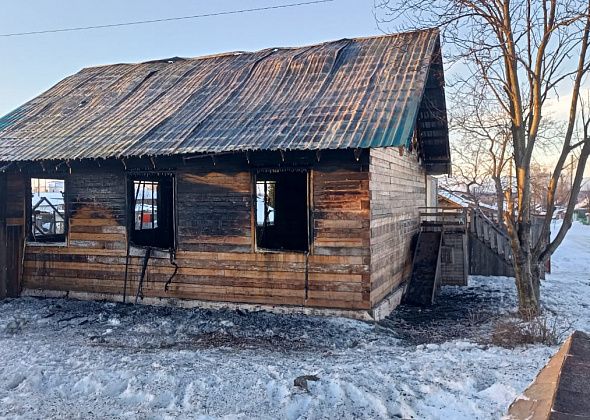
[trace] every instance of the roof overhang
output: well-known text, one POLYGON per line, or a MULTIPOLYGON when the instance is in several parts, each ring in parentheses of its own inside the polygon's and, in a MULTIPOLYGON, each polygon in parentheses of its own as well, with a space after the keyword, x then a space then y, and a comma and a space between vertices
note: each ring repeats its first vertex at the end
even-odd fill
POLYGON ((430 175, 451 175, 451 160, 447 113, 444 86, 445 86, 443 65, 439 38, 437 39, 429 69, 416 122, 416 134, 419 144, 419 151, 423 166, 430 175))

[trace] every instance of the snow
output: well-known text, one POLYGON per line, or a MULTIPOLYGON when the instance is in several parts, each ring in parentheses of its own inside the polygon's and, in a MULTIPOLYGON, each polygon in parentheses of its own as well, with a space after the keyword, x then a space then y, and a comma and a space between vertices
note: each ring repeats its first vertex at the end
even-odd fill
POLYGON ((441 188, 441 189, 438 190, 438 194, 444 198, 454 202, 458 205, 462 207, 469 207, 473 205, 473 203, 467 200, 462 197, 447 190, 441 188))
POLYGON ((590 196, 589 198, 588 196, 583 198, 575 205, 574 209, 577 210, 581 210, 588 209, 590 205, 590 196))
MULTIPOLYGON (((426 311, 402 307, 386 321, 374 325, 348 319, 221 310, 167 308, 69 300, 24 298, 0 301, 0 418, 20 419, 41 418, 173 418, 218 419, 283 418, 289 419, 350 418, 489 419, 502 417, 511 401, 526 388, 557 348, 539 345, 506 349, 480 339, 490 332, 489 320, 515 309, 514 279, 499 277, 473 277, 468 288, 444 287, 439 305, 426 311), (294 380, 301 375, 317 375, 320 381, 307 381, 308 391, 294 385, 294 380)), ((590 330, 590 227, 575 223, 553 260, 553 272, 543 284, 542 292, 548 312, 579 329, 590 330)))
MULTIPOLYGON (((438 190, 438 195, 448 200, 453 202, 462 207, 472 207, 476 206, 475 202, 471 199, 465 196, 461 193, 455 193, 442 188, 438 190)), ((490 210, 497 210, 497 204, 487 204, 483 202, 479 202, 476 207, 478 207, 490 210)), ((507 206, 504 202, 504 208, 507 206)))
MULTIPOLYGON (((548 276, 548 281, 543 283, 542 292, 542 297, 547 308, 572 326, 572 328, 590 332, 590 226, 584 225, 579 222, 575 222, 561 245, 557 250, 552 258, 552 268, 553 274, 548 276)), ((562 221, 556 221, 552 227, 552 235, 556 235, 562 221)))

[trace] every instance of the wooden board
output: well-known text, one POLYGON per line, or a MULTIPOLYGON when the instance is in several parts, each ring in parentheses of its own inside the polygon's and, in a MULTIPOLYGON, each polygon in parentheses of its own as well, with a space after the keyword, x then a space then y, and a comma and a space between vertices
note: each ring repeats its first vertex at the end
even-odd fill
POLYGON ((416 155, 404 149, 402 155, 398 148, 370 149, 370 182, 371 218, 370 222, 371 288, 371 302, 374 306, 390 293, 409 280, 411 272, 412 250, 412 241, 419 231, 419 207, 426 206, 426 192, 425 173, 418 161, 416 155))
POLYGON ((7 260, 6 219, 7 186, 6 181, 6 175, 0 172, 0 299, 5 298, 7 293, 7 284, 8 280, 7 273, 7 260))
MULTIPOLYGON (((348 309, 370 309, 370 205, 368 165, 354 161, 352 153, 347 153, 345 158, 328 160, 313 164, 310 209, 313 238, 309 255, 293 252, 255 252, 252 218, 254 208, 251 171, 246 162, 238 163, 218 162, 214 165, 188 165, 175 171, 177 191, 176 202, 178 248, 175 262, 180 267, 167 292, 163 288, 175 270, 166 252, 160 252, 149 260, 143 287, 144 296, 254 303, 298 305, 348 309)), ((27 246, 24 268, 24 284, 26 288, 55 290, 123 294, 127 240, 125 175, 122 168, 118 170, 108 169, 77 170, 67 178, 68 189, 66 198, 70 216, 67 246, 27 246)), ((128 265, 128 297, 136 292, 141 271, 143 250, 134 249, 128 265)))
POLYGON ((4 296, 15 297, 19 295, 21 289, 22 259, 25 223, 24 201, 25 193, 25 179, 22 175, 12 174, 8 174, 0 176, 0 208, 0 298, 4 296))

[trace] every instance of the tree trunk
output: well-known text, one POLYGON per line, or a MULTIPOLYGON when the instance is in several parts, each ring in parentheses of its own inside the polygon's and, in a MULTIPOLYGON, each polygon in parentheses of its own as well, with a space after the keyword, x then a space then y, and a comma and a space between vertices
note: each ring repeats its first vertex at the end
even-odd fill
POLYGON ((537 261, 535 261, 530 251, 519 249, 514 255, 514 261, 515 279, 518 297, 519 309, 519 313, 524 317, 531 317, 540 314, 540 288, 541 268, 537 261))

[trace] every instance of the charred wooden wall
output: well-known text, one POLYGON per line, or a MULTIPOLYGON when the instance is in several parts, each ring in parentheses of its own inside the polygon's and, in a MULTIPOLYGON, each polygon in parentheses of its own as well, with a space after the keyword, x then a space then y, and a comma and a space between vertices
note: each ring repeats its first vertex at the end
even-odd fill
POLYGON ((123 171, 112 171, 96 169, 91 169, 72 176, 68 176, 66 180, 66 205, 69 216, 68 221, 69 226, 68 243, 69 247, 77 248, 126 250, 126 222, 127 218, 126 199, 126 179, 123 171))
POLYGON ((16 174, 8 174, 0 176, 0 181, 2 184, 0 195, 0 208, 0 240, 2 244, 0 247, 0 297, 8 296, 12 297, 19 296, 21 285, 22 263, 22 256, 24 241, 24 225, 25 217, 24 210, 25 184, 22 175, 16 174))
MULTIPOLYGON (((175 270, 166 252, 154 252, 148 263, 143 289, 143 296, 253 303, 298 305, 350 309, 370 309, 370 220, 368 159, 356 162, 351 151, 345 158, 323 159, 311 166, 311 218, 313 222, 313 238, 309 256, 295 252, 256 252, 254 233, 252 167, 244 162, 212 162, 208 160, 180 167, 175 171, 177 190, 176 206, 178 248, 175 261, 179 268, 167 292, 163 287, 175 270)), ((68 242, 64 245, 36 244, 27 245, 24 266, 24 287, 28 289, 87 292, 123 295, 127 246, 127 225, 125 173, 121 166, 116 170, 112 168, 74 168, 73 174, 66 178, 66 198, 69 216, 68 242)), ((129 263, 127 294, 134 296, 137 289, 145 250, 132 247, 129 263)))
POLYGON ((413 241, 419 231, 419 207, 426 206, 426 194, 425 173, 418 161, 416 155, 405 150, 402 155, 398 148, 370 149, 370 182, 371 220, 370 224, 371 280, 371 301, 373 305, 377 303, 408 280, 411 274, 411 267, 413 247, 413 241))
POLYGON ((177 198, 178 234, 179 250, 184 251, 207 252, 228 252, 247 253, 252 251, 253 242, 251 225, 252 189, 251 174, 247 167, 237 168, 233 165, 218 166, 213 170, 207 167, 200 169, 179 172, 177 179, 177 198))
POLYGON ((0 173, 0 299, 5 298, 7 294, 7 256, 6 225, 6 215, 7 187, 5 174, 0 173))

